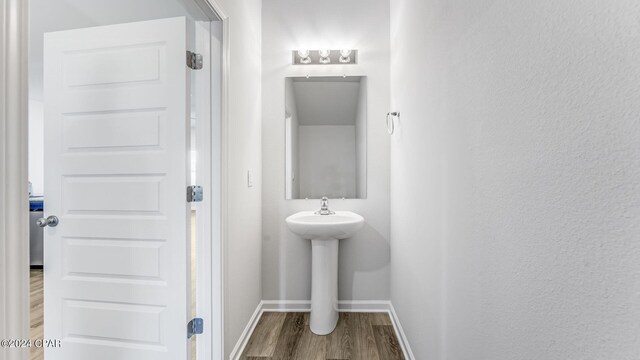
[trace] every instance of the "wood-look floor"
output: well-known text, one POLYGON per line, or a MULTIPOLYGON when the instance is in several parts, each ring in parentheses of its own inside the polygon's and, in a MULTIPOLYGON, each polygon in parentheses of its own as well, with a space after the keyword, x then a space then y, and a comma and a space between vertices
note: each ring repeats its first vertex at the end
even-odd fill
MULTIPOLYGON (((30 337, 32 340, 44 338, 43 307, 43 270, 30 270, 30 337)), ((41 347, 31 347, 30 352, 30 360, 44 360, 44 349, 41 347)))
POLYGON ((287 359, 296 360, 403 360, 404 358, 390 319, 387 313, 341 313, 337 327, 331 334, 324 336, 319 336, 312 333, 308 325, 309 313, 297 312, 265 312, 260 319, 245 348, 240 360, 283 360, 287 359))

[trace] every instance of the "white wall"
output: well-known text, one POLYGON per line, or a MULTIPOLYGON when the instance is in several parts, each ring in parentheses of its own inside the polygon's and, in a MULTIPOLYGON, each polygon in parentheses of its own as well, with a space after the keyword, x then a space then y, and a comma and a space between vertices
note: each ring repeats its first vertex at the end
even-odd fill
POLYGON ((354 125, 347 125, 343 126, 299 126, 298 130, 299 136, 299 157, 300 171, 299 175, 300 193, 300 198, 318 199, 326 196, 331 199, 350 198, 356 198, 356 130, 354 125))
POLYGON ((631 0, 609 1, 479 1, 391 0, 392 55, 392 105, 402 116, 392 141, 391 194, 392 260, 391 297, 417 359, 500 360, 527 359, 563 360, 640 359, 640 209, 640 42, 640 3, 631 0))
POLYGON ((384 115, 388 110, 389 90, 389 3, 385 0, 362 0, 345 2, 338 0, 319 1, 303 0, 263 0, 263 78, 263 139, 263 298, 267 300, 310 300, 311 258, 311 242, 300 239, 286 228, 285 218, 296 211, 317 209, 321 204, 316 200, 285 200, 285 145, 284 136, 285 76, 352 75, 368 75, 368 160, 367 199, 333 200, 328 205, 335 210, 352 210, 364 216, 368 225, 354 237, 340 242, 339 297, 344 300, 368 300, 389 299, 389 138, 384 129, 384 115), (359 50, 360 65, 291 66, 291 50, 305 48, 354 48, 359 50))
POLYGON ((225 358, 227 358, 262 298, 261 260, 262 248, 261 234, 262 208, 261 154, 262 150, 261 93, 261 0, 219 0, 228 16, 228 30, 230 51, 227 65, 229 70, 228 87, 228 127, 222 130, 227 133, 228 141, 226 151, 228 155, 229 165, 226 172, 227 182, 227 215, 225 253, 225 304, 224 315, 225 337, 225 358), (253 172, 253 187, 247 187, 247 172, 250 168, 253 172))
POLYGON ((44 193, 44 124, 43 101, 29 100, 28 110, 29 114, 29 168, 29 180, 32 184, 33 188, 32 196, 42 196, 44 193))

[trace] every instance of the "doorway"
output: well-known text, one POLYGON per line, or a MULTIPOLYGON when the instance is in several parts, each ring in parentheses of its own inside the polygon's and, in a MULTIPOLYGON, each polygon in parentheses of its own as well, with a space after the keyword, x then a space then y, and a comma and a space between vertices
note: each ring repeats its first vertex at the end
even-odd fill
MULTIPOLYGON (((186 101, 188 117, 184 119, 190 144, 186 152, 188 157, 186 174, 192 185, 201 185, 205 189, 202 201, 189 203, 185 226, 188 283, 187 318, 204 318, 204 336, 194 336, 187 340, 192 359, 214 352, 219 341, 213 334, 217 294, 221 289, 215 278, 215 248, 220 242, 219 222, 214 219, 213 197, 220 193, 215 174, 219 174, 219 141, 221 114, 222 25, 218 19, 191 0, 120 1, 106 2, 79 0, 30 0, 29 91, 29 177, 35 212, 43 208, 42 218, 56 214, 71 214, 66 219, 60 216, 61 225, 98 215, 110 221, 127 211, 138 218, 152 217, 154 209, 146 207, 153 196, 144 198, 163 187, 161 179, 155 182, 158 188, 149 190, 149 185, 153 186, 157 172, 144 173, 140 170, 130 170, 125 180, 103 169, 72 175, 60 173, 61 180, 51 186, 46 185, 52 174, 45 169, 54 161, 57 169, 66 166, 50 151, 52 142, 79 157, 94 154, 99 159, 106 151, 132 154, 132 146, 144 147, 143 152, 154 152, 153 143, 140 143, 150 127, 157 126, 156 139, 161 139, 160 133, 167 130, 156 113, 158 106, 152 107, 152 116, 136 117, 144 121, 136 127, 128 111, 117 110, 117 116, 109 117, 109 110, 84 109, 58 125, 66 126, 61 137, 52 137, 46 132, 51 111, 51 90, 46 97, 45 67, 52 54, 45 54, 44 34, 65 31, 71 37, 75 30, 162 20, 180 17, 186 19, 187 48, 204 57, 202 68, 189 71, 185 81, 192 95, 186 101), (140 197, 131 208, 110 208, 119 199, 123 199, 140 197), (55 190, 71 196, 65 206, 54 206, 61 196, 55 190), (134 135, 117 132, 121 129, 138 130, 134 135)), ((31 282, 31 337, 35 340, 53 336, 63 345, 67 338, 82 344, 75 353, 79 356, 94 355, 89 352, 118 343, 120 348, 138 351, 142 348, 161 348, 167 339, 148 337, 141 327, 137 333, 110 336, 120 330, 109 320, 119 317, 123 322, 137 315, 136 325, 152 326, 164 320, 160 306, 85 297, 96 290, 73 288, 67 294, 55 295, 69 286, 69 279, 79 283, 99 282, 97 289, 116 289, 118 283, 136 283, 149 287, 152 282, 161 283, 171 271, 159 270, 159 263, 168 256, 153 236, 129 237, 97 235, 95 224, 88 227, 83 236, 55 236, 64 226, 53 229, 48 227, 32 233, 31 246, 35 251, 39 244, 44 249, 40 262, 36 252, 32 255, 31 282), (71 314, 76 320, 76 328, 53 323, 62 321, 61 314, 71 314), (66 258, 74 260, 62 265, 48 265, 47 258, 66 258), (119 266, 113 266, 113 260, 122 261, 119 266), (60 309, 59 313, 46 309, 60 309)), ((65 83, 95 93, 84 98, 93 99, 114 82, 100 80, 99 72, 86 71, 85 75, 63 74, 65 83), (86 82, 89 72, 93 77, 86 82)), ((60 359, 54 346, 32 348, 31 359, 60 359)), ((102 54, 93 58, 109 67, 110 59, 125 58, 119 54, 102 54)), ((135 77, 124 81, 129 88, 139 85, 135 77)), ((141 287, 129 291, 138 295, 148 290, 141 287)), ((165 197, 155 205, 168 207, 165 197)), ((136 59, 121 63, 134 66, 136 59)))

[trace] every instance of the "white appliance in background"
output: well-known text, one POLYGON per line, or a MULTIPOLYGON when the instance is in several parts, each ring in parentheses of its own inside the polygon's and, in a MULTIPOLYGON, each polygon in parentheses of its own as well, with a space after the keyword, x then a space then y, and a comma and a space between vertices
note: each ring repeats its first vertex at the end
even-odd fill
MULTIPOLYGON (((30 196, 30 209, 29 225, 30 231, 29 235, 30 241, 30 268, 43 268, 43 257, 44 253, 43 248, 43 228, 38 226, 37 223, 38 219, 43 218, 43 197, 36 197, 30 196)), ((31 196, 31 182, 30 184, 30 194, 31 196)))

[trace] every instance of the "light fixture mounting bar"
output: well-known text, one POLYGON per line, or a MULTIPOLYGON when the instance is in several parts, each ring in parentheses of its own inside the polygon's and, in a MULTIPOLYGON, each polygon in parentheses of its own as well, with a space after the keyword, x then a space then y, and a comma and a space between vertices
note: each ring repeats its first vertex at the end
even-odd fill
POLYGON ((350 50, 292 50, 292 65, 350 65, 358 63, 358 50, 352 49, 350 50), (328 56, 321 56, 326 55, 327 51, 329 52, 328 56), (343 54, 348 54, 347 56, 343 56, 343 54), (303 55, 307 55, 307 57, 303 57, 303 55))

